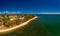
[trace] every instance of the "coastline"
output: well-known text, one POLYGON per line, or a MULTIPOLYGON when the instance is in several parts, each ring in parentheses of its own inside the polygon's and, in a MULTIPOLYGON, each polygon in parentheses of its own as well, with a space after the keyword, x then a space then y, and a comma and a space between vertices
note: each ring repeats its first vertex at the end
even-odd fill
POLYGON ((21 24, 11 28, 3 30, 0 30, 0 32, 4 32, 11 31, 18 28, 26 25, 31 21, 37 18, 37 16, 36 16, 31 19, 21 24))

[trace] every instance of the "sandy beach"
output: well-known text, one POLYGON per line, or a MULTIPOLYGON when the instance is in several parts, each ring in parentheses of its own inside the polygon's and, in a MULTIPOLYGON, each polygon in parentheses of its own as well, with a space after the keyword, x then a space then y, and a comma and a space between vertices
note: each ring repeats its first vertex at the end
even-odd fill
POLYGON ((14 27, 8 29, 0 30, 0 32, 5 32, 13 30, 18 28, 22 28, 21 27, 26 25, 31 21, 37 18, 37 16, 36 16, 31 19, 21 24, 14 27))

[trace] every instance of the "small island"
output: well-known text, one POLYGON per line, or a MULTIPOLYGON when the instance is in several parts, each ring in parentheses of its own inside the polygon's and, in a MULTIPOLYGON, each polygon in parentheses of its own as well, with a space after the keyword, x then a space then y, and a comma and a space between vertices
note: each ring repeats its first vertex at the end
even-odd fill
POLYGON ((17 28, 28 23, 29 22, 34 19, 37 18, 35 15, 31 14, 0 14, 0 32, 11 30, 15 28, 17 28))

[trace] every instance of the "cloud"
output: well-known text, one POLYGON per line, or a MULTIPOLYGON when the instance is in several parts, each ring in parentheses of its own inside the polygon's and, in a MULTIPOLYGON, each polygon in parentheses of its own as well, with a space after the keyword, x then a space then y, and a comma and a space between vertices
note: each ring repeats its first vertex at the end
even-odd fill
POLYGON ((60 14, 60 12, 40 12, 42 13, 38 13, 41 14, 60 14))
POLYGON ((21 14, 23 12, 18 11, 16 12, 4 11, 2 12, 0 12, 0 14, 21 14))

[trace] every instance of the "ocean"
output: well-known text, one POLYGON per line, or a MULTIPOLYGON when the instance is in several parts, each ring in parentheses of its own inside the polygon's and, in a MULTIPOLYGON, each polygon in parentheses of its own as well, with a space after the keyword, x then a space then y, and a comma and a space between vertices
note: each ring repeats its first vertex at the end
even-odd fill
POLYGON ((55 15, 51 14, 53 15, 47 14, 48 15, 44 14, 45 15, 41 14, 33 14, 39 17, 38 18, 34 20, 29 23, 28 24, 28 25, 22 27, 15 30, 14 31, 3 34, 0 34, 0 36, 60 36, 60 15, 55 15))

